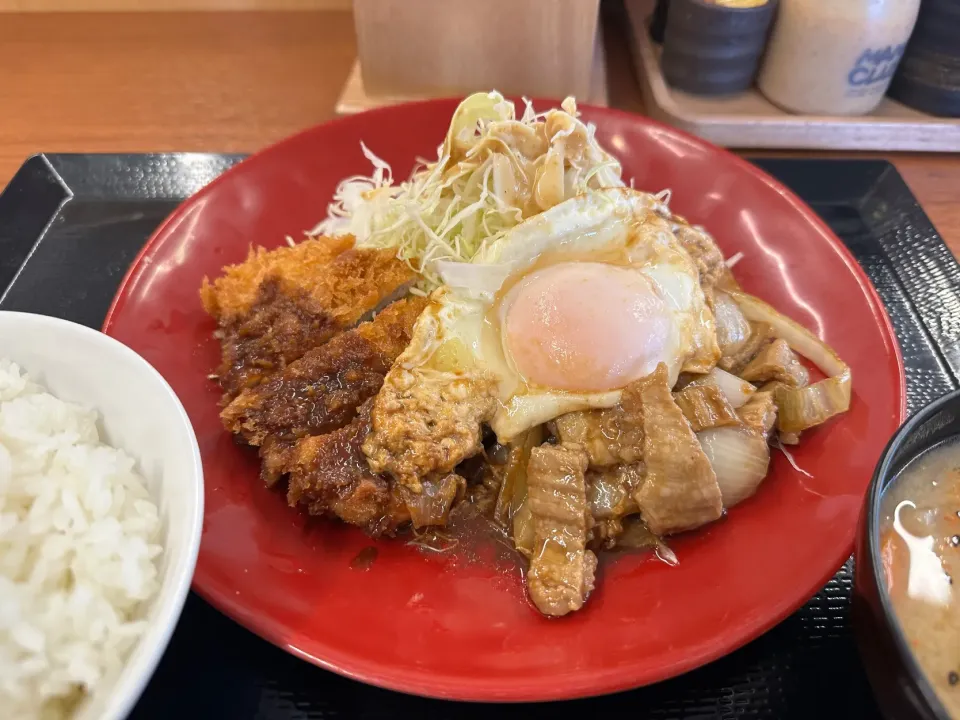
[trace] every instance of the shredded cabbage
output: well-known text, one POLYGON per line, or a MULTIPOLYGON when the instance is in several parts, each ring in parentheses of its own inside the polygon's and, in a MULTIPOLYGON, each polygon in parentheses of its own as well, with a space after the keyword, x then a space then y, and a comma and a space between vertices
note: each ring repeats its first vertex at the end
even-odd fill
POLYGON ((327 218, 307 234, 354 234, 360 247, 396 248, 399 257, 423 276, 417 288, 426 293, 442 284, 436 266, 438 262, 470 262, 486 245, 523 220, 587 190, 623 186, 620 164, 596 141, 594 125, 580 122, 573 97, 563 101, 561 108, 537 114, 528 100, 521 119, 516 118, 514 104, 496 92, 471 94, 457 107, 435 163, 426 163, 415 169, 409 179, 395 186, 390 166, 361 143, 362 152, 375 168, 371 177, 353 176, 342 180, 327 211, 327 218))

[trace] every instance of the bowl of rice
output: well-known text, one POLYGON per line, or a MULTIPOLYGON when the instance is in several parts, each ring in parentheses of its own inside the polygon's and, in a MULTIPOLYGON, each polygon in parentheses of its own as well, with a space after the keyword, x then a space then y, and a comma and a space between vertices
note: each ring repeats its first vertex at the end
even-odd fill
POLYGON ((0 312, 0 715, 6 718, 120 719, 129 714, 159 662, 183 608, 197 559, 203 516, 203 474, 198 446, 190 421, 174 392, 156 370, 126 346, 96 331, 63 320, 16 312, 0 312))

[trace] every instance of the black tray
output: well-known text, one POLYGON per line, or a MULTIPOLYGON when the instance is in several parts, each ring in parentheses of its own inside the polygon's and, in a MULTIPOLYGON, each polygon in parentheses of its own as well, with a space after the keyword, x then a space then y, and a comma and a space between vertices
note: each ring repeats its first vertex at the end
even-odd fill
MULTIPOLYGON (((48 155, 29 158, 0 197, 0 309, 45 313, 98 328, 125 270, 154 228, 179 202, 238 160, 239 156, 193 154, 148 155, 48 155)), ((957 387, 960 370, 960 268, 893 166, 878 160, 759 160, 755 163, 783 181, 814 207, 851 249, 876 286, 892 319, 905 356, 910 411, 957 387)), ((312 718, 487 718, 491 712, 502 718, 530 718, 560 711, 556 704, 493 707, 426 700, 365 686, 304 663, 252 635, 191 593, 169 649, 131 718, 207 718, 301 720, 312 718)), ((852 564, 850 560, 807 605, 770 632, 730 656, 678 678, 632 692, 563 704, 562 711, 591 716, 611 714, 632 718, 755 718, 790 719, 878 717, 857 653, 849 622, 852 564)))

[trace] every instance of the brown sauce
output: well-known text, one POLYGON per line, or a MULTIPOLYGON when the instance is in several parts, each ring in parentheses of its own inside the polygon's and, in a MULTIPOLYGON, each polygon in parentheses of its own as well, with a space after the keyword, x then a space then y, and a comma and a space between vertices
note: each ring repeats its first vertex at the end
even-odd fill
POLYGON ((960 441, 955 440, 930 450, 911 462, 886 491, 882 500, 880 531, 880 553, 890 599, 905 636, 919 664, 950 716, 960 720, 960 441), (932 538, 932 549, 923 545, 923 538, 932 538), (894 524, 898 515, 902 529, 894 524))
POLYGON ((378 555, 378 550, 376 546, 367 546, 360 550, 351 562, 350 566, 352 570, 366 571, 370 569, 374 563, 378 555))
POLYGON ((451 556, 460 565, 474 565, 479 564, 494 568, 499 572, 521 574, 527 562, 520 553, 514 548, 511 540, 503 530, 476 506, 468 502, 461 502, 451 510, 448 525, 442 532, 451 556))

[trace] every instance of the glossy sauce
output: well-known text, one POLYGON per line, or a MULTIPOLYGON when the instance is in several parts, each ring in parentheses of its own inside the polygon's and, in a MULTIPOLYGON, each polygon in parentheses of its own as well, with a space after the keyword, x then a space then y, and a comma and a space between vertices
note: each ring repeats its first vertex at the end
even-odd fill
POLYGON ((379 553, 377 546, 366 546, 358 552, 350 564, 352 570, 367 571, 372 567, 379 553))
POLYGON ((920 665, 951 717, 960 719, 960 441, 954 440, 925 453, 909 464, 886 492, 882 500, 880 552, 890 598, 904 633, 920 665))

